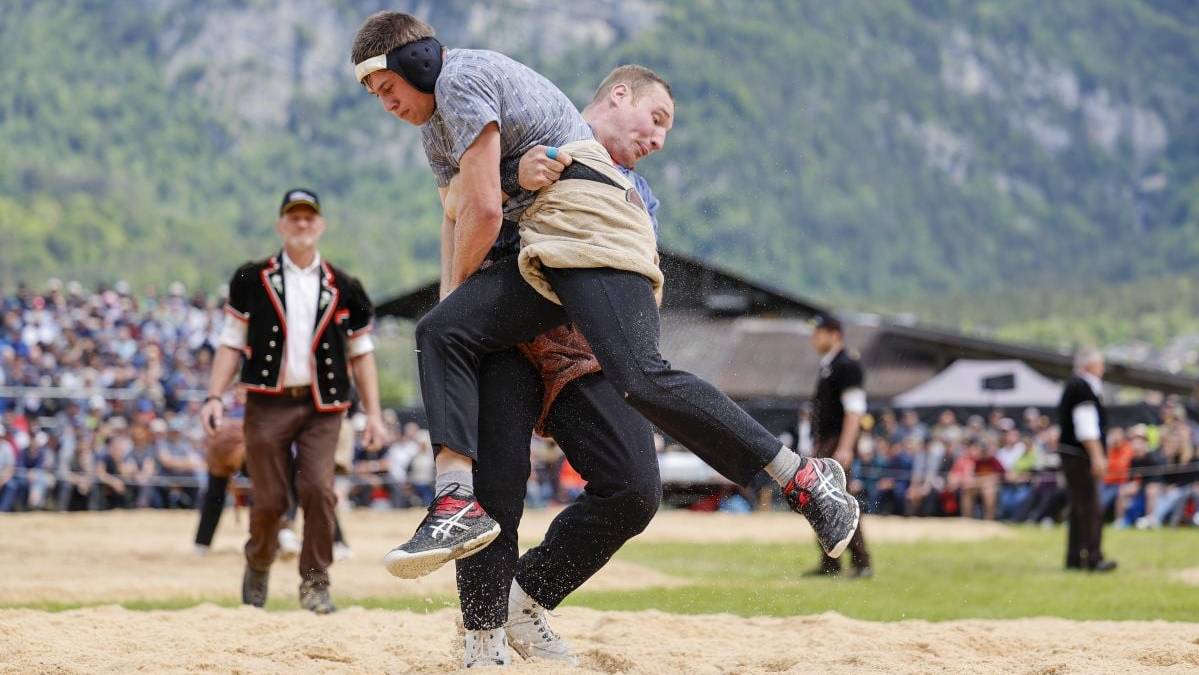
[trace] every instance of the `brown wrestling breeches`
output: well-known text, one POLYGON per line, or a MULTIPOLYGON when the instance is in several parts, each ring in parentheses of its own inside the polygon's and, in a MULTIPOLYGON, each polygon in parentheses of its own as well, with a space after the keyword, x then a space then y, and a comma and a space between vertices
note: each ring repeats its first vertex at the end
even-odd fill
POLYGON ((247 398, 245 418, 246 464, 252 482, 251 495, 250 537, 245 548, 247 564, 254 569, 267 570, 276 556, 278 530, 289 506, 289 482, 293 443, 296 449, 295 488, 300 507, 304 513, 303 543, 299 563, 301 578, 327 581, 327 569, 331 565, 336 497, 333 490, 334 456, 343 414, 339 412, 317 412, 311 397, 275 396, 251 393, 247 398))

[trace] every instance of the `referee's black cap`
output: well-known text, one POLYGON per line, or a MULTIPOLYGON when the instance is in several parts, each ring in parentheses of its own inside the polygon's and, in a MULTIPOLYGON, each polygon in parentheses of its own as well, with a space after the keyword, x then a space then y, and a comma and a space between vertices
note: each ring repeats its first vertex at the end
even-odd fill
POLYGON ((822 312, 815 315, 811 322, 814 329, 821 329, 833 331, 840 333, 843 332, 842 322, 835 316, 829 313, 822 312))
POLYGON ((293 188, 285 192, 280 208, 280 216, 296 206, 304 205, 310 207, 319 215, 321 211, 319 198, 314 191, 304 188, 293 188))

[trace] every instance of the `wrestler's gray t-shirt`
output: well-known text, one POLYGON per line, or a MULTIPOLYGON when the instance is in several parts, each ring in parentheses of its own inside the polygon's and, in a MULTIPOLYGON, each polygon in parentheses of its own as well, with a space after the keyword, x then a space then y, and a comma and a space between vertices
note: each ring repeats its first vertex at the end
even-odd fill
MULTIPOLYGON (((436 109, 434 115, 421 129, 424 149, 439 187, 445 187, 458 172, 460 159, 488 123, 497 122, 500 131, 501 165, 509 174, 515 170, 516 163, 525 152, 536 145, 559 146, 593 137, 591 129, 569 98, 549 80, 521 63, 496 52, 485 50, 450 49, 447 53, 435 87, 436 109)), ((504 206, 505 219, 516 220, 537 194, 507 190, 513 196, 504 206)))

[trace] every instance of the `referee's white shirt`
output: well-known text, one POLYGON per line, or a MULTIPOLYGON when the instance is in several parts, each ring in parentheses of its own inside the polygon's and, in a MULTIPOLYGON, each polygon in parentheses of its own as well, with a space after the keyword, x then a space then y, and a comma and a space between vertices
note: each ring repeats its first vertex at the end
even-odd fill
MULTIPOLYGON (((283 267, 287 329, 285 344, 286 365, 283 386, 288 387, 306 386, 312 382, 311 361, 311 344, 315 328, 321 276, 321 258, 318 252, 310 265, 301 268, 283 252, 283 267)), ((247 343, 248 323, 241 321, 226 321, 220 340, 221 344, 239 350, 244 349, 247 343)), ((373 351, 374 346, 370 335, 365 333, 350 342, 350 358, 373 351)))
MULTIPOLYGON (((1085 402, 1076 406, 1072 412, 1072 418, 1076 437, 1080 442, 1093 441, 1099 440, 1101 436, 1098 410, 1092 402, 1085 402)), ((1090 373, 1083 372, 1080 376, 1092 389, 1097 397, 1102 399, 1103 393, 1102 381, 1090 373)))

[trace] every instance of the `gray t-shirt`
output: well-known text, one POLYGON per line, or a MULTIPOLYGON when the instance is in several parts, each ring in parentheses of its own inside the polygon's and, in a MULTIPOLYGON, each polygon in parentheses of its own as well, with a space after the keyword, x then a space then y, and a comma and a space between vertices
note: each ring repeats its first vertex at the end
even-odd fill
MULTIPOLYGON (((500 131, 501 165, 511 167, 526 151, 537 145, 560 146, 570 142, 592 138, 592 131, 570 99, 548 79, 513 59, 493 51, 454 49, 448 51, 435 87, 436 112, 422 128, 422 138, 425 152, 439 187, 445 187, 458 172, 460 159, 488 123, 497 122, 500 131)), ((504 209, 505 219, 516 220, 537 195, 522 191, 511 196, 504 209)))

